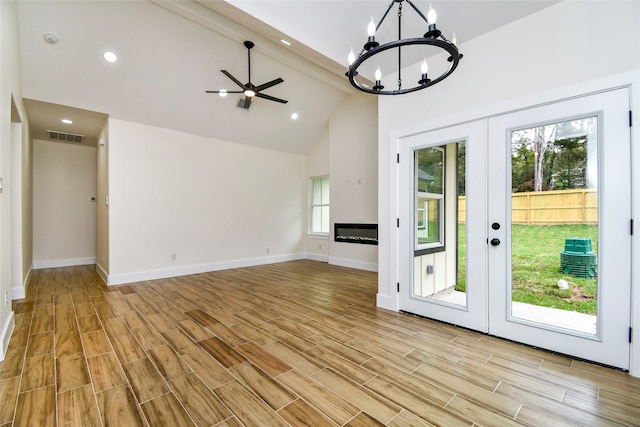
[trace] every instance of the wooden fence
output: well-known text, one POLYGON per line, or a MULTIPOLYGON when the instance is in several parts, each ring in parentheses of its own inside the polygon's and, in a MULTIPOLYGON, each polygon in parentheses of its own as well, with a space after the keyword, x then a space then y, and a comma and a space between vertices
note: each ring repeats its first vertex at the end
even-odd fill
MULTIPOLYGON (((512 223, 519 224, 545 225, 566 224, 597 224, 598 218, 598 195, 596 189, 574 189, 570 190, 512 193, 512 223)), ((463 195, 459 198, 458 209, 458 218, 460 223, 466 222, 466 199, 463 195)))

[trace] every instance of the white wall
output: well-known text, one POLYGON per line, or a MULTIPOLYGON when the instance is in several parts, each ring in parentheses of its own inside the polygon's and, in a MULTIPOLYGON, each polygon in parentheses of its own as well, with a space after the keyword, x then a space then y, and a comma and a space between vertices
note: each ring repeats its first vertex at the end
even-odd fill
POLYGON ((28 128, 24 106, 22 102, 18 47, 17 9, 15 1, 1 1, 0 6, 0 176, 3 180, 3 191, 0 196, 0 360, 4 359, 6 350, 14 325, 13 313, 10 300, 13 288, 23 292, 31 267, 30 240, 21 245, 13 240, 29 238, 31 234, 31 208, 29 202, 13 203, 12 200, 19 200, 19 197, 12 197, 12 189, 30 197, 31 193, 31 181, 23 179, 32 171, 23 169, 31 167, 29 159, 24 157, 29 155, 30 147, 28 128))
POLYGON ((367 94, 356 94, 346 99, 331 117, 330 122, 329 156, 330 182, 330 215, 331 219, 329 263, 373 271, 378 270, 378 246, 338 242, 333 242, 333 223, 378 223, 377 200, 378 179, 377 160, 377 109, 378 97, 367 94))
POLYGON ((113 284, 227 268, 304 258, 303 234, 307 231, 305 221, 307 198, 305 157, 191 135, 180 132, 110 118, 108 131, 109 221, 109 284, 113 284))
MULTIPOLYGON (((486 35, 460 44, 460 49, 464 56, 457 71, 445 81, 429 89, 400 97, 381 97, 379 108, 379 142, 378 146, 380 179, 379 192, 379 211, 380 229, 378 306, 397 310, 396 278, 390 269, 393 244, 391 234, 395 214, 391 205, 395 192, 390 188, 392 163, 388 140, 390 133, 415 129, 427 126, 432 128, 494 114, 518 107, 522 99, 555 96, 560 99, 582 89, 590 90, 595 86, 592 82, 608 79, 619 83, 619 73, 633 76, 625 82, 637 84, 640 79, 640 2, 609 1, 603 2, 566 1, 547 8, 535 14, 497 29, 486 35)), ((634 268, 634 330, 640 330, 640 269, 634 268)), ((640 341, 636 338, 633 347, 634 375, 640 375, 640 341)), ((638 195, 640 184, 639 174, 634 175, 634 195, 638 195)), ((634 153, 634 170, 640 170, 640 157, 636 149, 634 153)), ((639 126, 632 128, 634 144, 640 139, 639 126)), ((640 212, 639 197, 634 197, 635 212, 640 212)), ((636 250, 634 266, 640 265, 640 251, 636 250)), ((636 248, 640 247, 640 241, 636 232, 634 244, 636 248)), ((640 110, 637 97, 633 100, 636 111, 640 110)))
POLYGON ((92 264, 96 263, 96 201, 90 201, 90 197, 96 197, 96 148, 42 140, 34 140, 34 164, 33 177, 34 193, 33 197, 34 235, 34 268, 44 268, 92 264))
MULTIPOLYGON (((308 190, 307 207, 310 204, 311 178, 329 175, 329 128, 327 127, 323 133, 322 137, 311 147, 306 156, 306 165, 308 190)), ((328 262, 329 258, 329 241, 328 236, 309 235, 308 232, 305 236, 305 247, 306 257, 314 260, 328 262)), ((309 225, 309 212, 304 218, 306 222, 305 231, 308 231, 309 225)))

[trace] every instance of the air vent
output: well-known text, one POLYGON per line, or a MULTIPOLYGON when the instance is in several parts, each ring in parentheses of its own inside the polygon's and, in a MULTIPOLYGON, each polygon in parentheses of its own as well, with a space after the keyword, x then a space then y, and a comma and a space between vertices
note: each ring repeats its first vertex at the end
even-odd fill
POLYGON ((66 142, 78 143, 82 143, 84 141, 85 135, 74 134, 56 131, 51 130, 47 130, 50 139, 55 140, 66 142))

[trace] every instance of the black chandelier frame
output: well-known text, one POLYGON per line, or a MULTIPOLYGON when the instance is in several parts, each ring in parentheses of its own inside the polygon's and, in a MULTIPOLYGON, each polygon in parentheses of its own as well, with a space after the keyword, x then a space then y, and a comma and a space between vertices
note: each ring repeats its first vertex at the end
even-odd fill
POLYGON ((361 91, 377 95, 399 95, 414 92, 435 85, 453 73, 463 55, 459 53, 457 46, 446 38, 436 27, 435 23, 431 24, 422 12, 415 6, 411 0, 392 0, 375 29, 378 30, 394 5, 398 3, 398 40, 389 42, 381 45, 371 35, 352 64, 350 64, 346 74, 352 86, 361 91), (439 48, 449 53, 447 61, 451 63, 448 70, 433 79, 428 78, 427 74, 423 73, 416 86, 402 88, 402 47, 410 45, 427 45, 439 48), (384 90, 380 80, 376 80, 375 84, 372 88, 356 81, 359 67, 374 56, 390 49, 398 49, 398 89, 384 90), (402 2, 408 3, 412 8, 428 25, 428 30, 422 37, 402 39, 402 2))

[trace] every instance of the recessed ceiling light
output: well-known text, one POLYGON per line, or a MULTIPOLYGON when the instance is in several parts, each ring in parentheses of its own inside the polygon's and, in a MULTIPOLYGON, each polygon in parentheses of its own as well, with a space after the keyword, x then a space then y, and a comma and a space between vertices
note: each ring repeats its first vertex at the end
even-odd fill
POLYGON ((294 120, 298 119, 299 116, 297 112, 296 114, 295 112, 291 114, 291 119, 294 120))
POLYGON ((69 119, 64 118, 60 120, 62 121, 60 122, 67 124, 72 124, 73 122, 73 121, 69 119))
POLYGON ((281 38, 281 42, 286 45, 289 46, 291 46, 291 43, 289 41, 282 39, 281 38))
POLYGON ((113 63, 117 61, 117 56, 114 52, 108 51, 104 53, 104 59, 108 62, 113 63))

